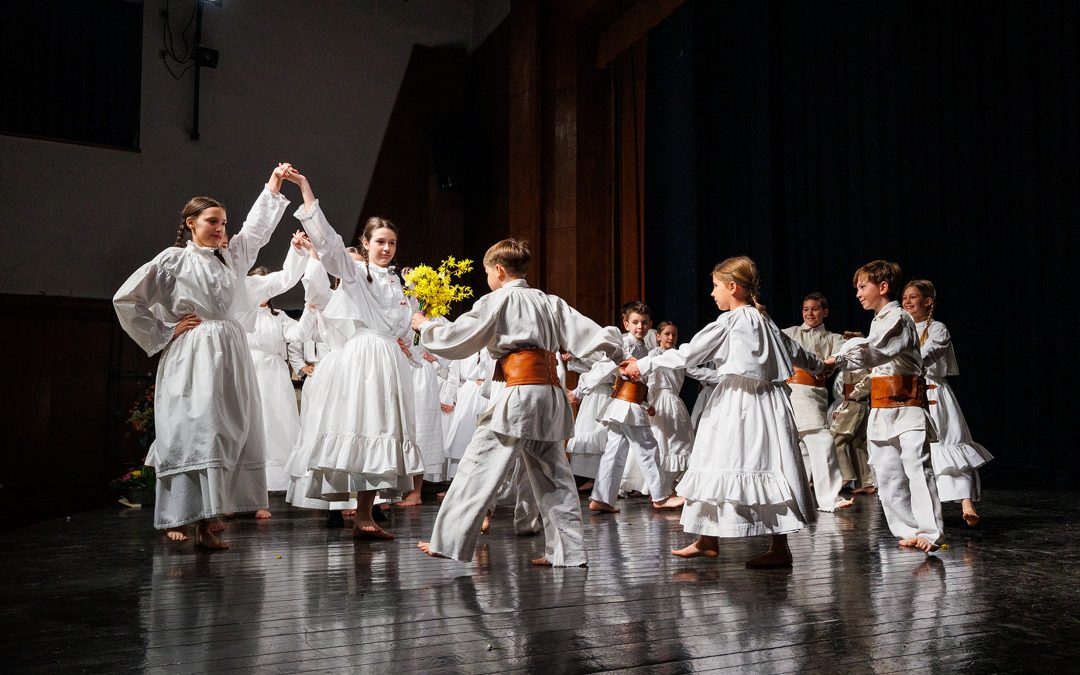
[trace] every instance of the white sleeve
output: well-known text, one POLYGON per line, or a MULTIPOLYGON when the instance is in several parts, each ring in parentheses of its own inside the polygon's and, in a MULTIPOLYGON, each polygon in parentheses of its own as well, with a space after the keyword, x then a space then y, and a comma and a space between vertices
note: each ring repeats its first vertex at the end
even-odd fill
POLYGON ((304 204, 295 213, 295 217, 300 220, 302 227, 308 235, 318 254, 322 265, 328 273, 341 278, 343 282, 355 283, 359 276, 354 259, 347 252, 341 236, 331 227, 321 209, 317 199, 309 210, 304 204))
POLYGON ((301 280, 305 289, 305 304, 312 304, 321 309, 325 308, 331 297, 331 288, 329 278, 322 264, 319 260, 309 257, 301 280))
POLYGON ((726 321, 722 317, 704 327, 688 342, 675 349, 670 349, 658 356, 638 359, 637 364, 642 377, 646 376, 654 365, 659 365, 677 370, 716 360, 721 346, 726 338, 729 329, 726 321))
POLYGON ((836 363, 838 368, 845 370, 865 369, 869 370, 879 365, 890 362, 904 349, 909 346, 905 334, 902 317, 899 313, 895 313, 879 331, 872 331, 875 335, 864 338, 854 338, 845 342, 836 355, 836 363))
POLYGON ((261 276, 249 276, 245 278, 248 292, 252 300, 258 303, 264 302, 290 289, 298 283, 306 268, 309 259, 303 250, 290 245, 285 261, 281 270, 261 276))
POLYGON ((924 368, 928 368, 942 358, 946 356, 951 342, 951 335, 943 323, 935 321, 932 321, 927 328, 927 339, 920 347, 924 368))
POLYGON ((173 339, 174 329, 159 319, 151 308, 169 298, 175 285, 175 279, 167 273, 154 261, 143 266, 127 279, 114 296, 113 304, 120 323, 125 331, 149 356, 162 350, 173 339))
POLYGON ((269 240, 289 204, 289 200, 279 193, 273 193, 265 186, 248 214, 239 232, 229 240, 227 251, 238 274, 246 274, 254 262, 260 250, 269 240))

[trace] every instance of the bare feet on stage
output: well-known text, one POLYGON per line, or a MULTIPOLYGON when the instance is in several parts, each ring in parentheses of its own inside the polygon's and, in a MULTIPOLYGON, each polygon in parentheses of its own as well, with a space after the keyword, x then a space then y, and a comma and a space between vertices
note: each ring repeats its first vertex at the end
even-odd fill
POLYGON ((872 485, 857 488, 852 490, 852 494, 863 494, 872 495, 877 492, 876 487, 872 485))
POLYGON ((352 535, 353 539, 362 540, 394 540, 394 535, 388 531, 383 529, 373 522, 364 522, 356 521, 352 530, 352 535))
POLYGON ((772 535, 769 550, 764 554, 746 562, 746 568, 751 569, 784 568, 792 567, 793 559, 789 548, 787 544, 787 539, 786 535, 772 535))
POLYGON ((170 541, 179 542, 184 542, 189 540, 189 538, 185 531, 185 527, 175 527, 165 529, 165 535, 170 541))
POLYGON ((854 503, 854 499, 839 499, 835 504, 835 509, 845 509, 851 507, 854 503))
POLYGON ((592 490, 594 486, 594 481, 590 480, 577 488, 578 492, 588 492, 592 490))
POLYGON ((194 543, 196 547, 214 550, 227 550, 230 546, 218 537, 212 528, 214 520, 202 520, 196 526, 194 543))
POLYGON ((418 491, 414 491, 409 493, 400 501, 393 504, 396 507, 406 507, 421 506, 422 502, 421 497, 418 491))
POLYGON ((356 509, 346 509, 341 511, 341 514, 343 518, 351 519, 355 518, 356 513, 356 509))
POLYGON ((931 543, 930 541, 923 537, 912 537, 908 538, 902 539, 899 542, 899 546, 903 548, 914 548, 929 554, 938 550, 939 546, 931 543))
POLYGON ((486 535, 490 533, 491 525, 491 514, 489 513, 485 515, 480 530, 481 535, 486 535))
POLYGON ((436 498, 441 499, 442 499, 446 496, 446 492, 444 491, 442 492, 436 493, 436 498))
POLYGON ((258 509, 255 514, 255 519, 260 520, 264 520, 272 518, 272 513, 267 509, 258 509))
POLYGON ((973 527, 980 522, 981 518, 977 513, 971 499, 963 499, 962 504, 963 518, 968 527, 973 527))
POLYGON ((672 555, 683 558, 688 558, 705 557, 714 558, 718 556, 719 550, 719 543, 717 537, 709 536, 701 536, 690 545, 681 549, 671 551, 672 555))
POLYGON ((533 559, 531 560, 531 564, 535 566, 544 566, 551 567, 552 565, 546 558, 542 557, 541 558, 533 559))
POLYGON ((444 559, 448 559, 447 556, 435 552, 430 549, 430 542, 421 541, 417 543, 417 547, 424 553, 429 556, 436 558, 444 559))
POLYGON ((210 523, 209 527, 210 531, 216 534, 225 531, 226 527, 225 523, 219 518, 214 518, 210 523))
POLYGON ((591 500, 588 507, 590 511, 605 513, 619 513, 620 509, 617 508, 605 503, 595 500, 591 500))
POLYGON ((685 503, 685 499, 683 497, 673 496, 664 500, 651 502, 653 509, 660 510, 669 510, 682 508, 685 503))

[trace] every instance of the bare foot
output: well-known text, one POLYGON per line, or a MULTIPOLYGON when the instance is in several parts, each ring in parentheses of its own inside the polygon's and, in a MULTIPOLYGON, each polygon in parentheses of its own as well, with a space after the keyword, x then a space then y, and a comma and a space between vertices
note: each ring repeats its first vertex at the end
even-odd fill
POLYGON ((916 537, 910 537, 899 540, 898 546, 904 548, 914 548, 917 546, 918 538, 916 537))
POLYGON ((978 514, 973 512, 969 513, 965 512, 962 516, 967 526, 972 527, 976 526, 980 522, 981 518, 978 514))
POLYGON ((394 535, 383 529, 373 522, 364 524, 358 523, 354 524, 352 535, 354 539, 394 540, 394 535))
POLYGON ((857 488, 852 491, 852 494, 866 494, 870 495, 874 494, 878 491, 875 486, 870 485, 857 488))
POLYGON ((702 537, 700 537, 688 546, 681 549, 671 551, 672 555, 683 558, 688 558, 705 557, 714 558, 718 556, 718 543, 714 540, 707 540, 702 537))
POLYGON ((264 520, 272 518, 272 513, 267 509, 258 509, 255 514, 255 519, 260 520, 264 520))
POLYGON ((181 542, 188 541, 189 538, 183 527, 177 527, 175 528, 167 528, 165 531, 165 535, 170 541, 181 542))
POLYGON ((854 503, 854 499, 839 499, 835 504, 835 509, 845 509, 851 507, 854 503))
POLYGON ((685 503, 685 499, 683 497, 673 496, 664 500, 651 502, 653 509, 660 510, 669 510, 682 508, 685 503))
POLYGON ((355 518, 356 513, 356 509, 348 509, 340 511, 343 518, 347 518, 351 519, 355 518))
POLYGON ((535 566, 545 566, 549 567, 553 565, 544 557, 539 558, 531 560, 531 564, 535 566))
POLYGON ((590 500, 588 508, 592 511, 606 513, 619 513, 620 509, 617 508, 596 500, 590 500))
POLYGON ((409 496, 401 501, 394 503, 393 506, 398 507, 406 507, 421 506, 422 502, 419 496, 409 496))
POLYGON ((206 521, 202 521, 196 526, 194 543, 196 547, 214 550, 227 550, 230 546, 218 537, 215 532, 211 532, 210 523, 206 521))
POLYGON ((446 491, 444 491, 436 494, 436 497, 439 499, 443 499, 446 495, 446 491))
POLYGON ((756 558, 747 561, 745 565, 749 569, 784 568, 792 566, 793 562, 790 551, 779 551, 771 549, 768 552, 756 558))
POLYGON ((931 543, 929 540, 923 537, 911 537, 899 540, 899 546, 905 548, 914 548, 927 553, 931 553, 937 551, 939 546, 931 543))
POLYGON ((481 535, 486 535, 490 533, 491 525, 491 515, 487 514, 484 518, 480 530, 481 535))
POLYGON ((448 559, 447 556, 435 552, 430 549, 430 542, 421 541, 417 543, 417 548, 427 555, 435 558, 448 559))
POLYGON ((589 492, 594 486, 594 481, 590 480, 578 487, 578 492, 589 492))
POLYGON ((226 527, 225 523, 218 518, 216 518, 210 522, 209 527, 210 531, 214 533, 219 533, 225 531, 226 527))

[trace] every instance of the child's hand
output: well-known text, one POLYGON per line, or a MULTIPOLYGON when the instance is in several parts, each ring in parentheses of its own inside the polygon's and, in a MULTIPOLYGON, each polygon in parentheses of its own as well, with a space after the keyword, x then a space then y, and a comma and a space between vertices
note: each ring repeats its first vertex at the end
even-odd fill
POLYGON ((412 352, 401 338, 397 339, 397 343, 403 354, 408 358, 412 358, 412 352))
POLYGON ((563 362, 567 362, 574 358, 573 356, 574 355, 569 352, 563 351, 565 352, 561 352, 560 356, 563 362))
POLYGON ((301 174, 294 168, 290 165, 283 165, 287 167, 283 175, 283 179, 295 184, 300 185, 306 184, 307 180, 305 176, 301 174))
POLYGON ((431 352, 424 351, 422 358, 427 361, 431 363, 438 363, 438 358, 430 353, 431 352))
POLYGON ((201 319, 195 314, 194 313, 183 316, 174 328, 174 339, 182 334, 195 328, 201 324, 201 319))
POLYGON ((857 331, 843 331, 842 336, 845 340, 860 337, 864 337, 864 333, 857 331))
POLYGON ((579 400, 573 391, 567 390, 566 394, 569 402, 572 406, 580 404, 580 398, 579 400))
POLYGON ((641 375, 640 370, 637 365, 637 359, 633 357, 624 361, 619 364, 619 370, 620 374, 632 380, 639 380, 641 375))
POLYGON ((282 184, 282 180, 286 178, 287 174, 291 167, 288 163, 279 163, 275 169, 273 170, 270 178, 267 182, 268 187, 272 193, 279 193, 282 184))
POLYGON ((450 404, 440 403, 440 407, 441 411, 448 414, 453 412, 455 408, 455 404, 450 404))
POLYGON ((429 320, 425 314, 421 312, 415 312, 411 320, 411 326, 413 330, 418 331, 421 325, 429 320))

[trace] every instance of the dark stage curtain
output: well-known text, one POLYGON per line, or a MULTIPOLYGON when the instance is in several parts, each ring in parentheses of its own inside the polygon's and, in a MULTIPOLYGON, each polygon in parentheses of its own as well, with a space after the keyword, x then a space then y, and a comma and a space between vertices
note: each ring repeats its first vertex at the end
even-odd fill
POLYGON ((658 315, 684 318, 684 339, 717 314, 706 293, 710 268, 727 255, 748 254, 761 266, 770 313, 780 327, 799 323, 802 296, 817 289, 830 298, 829 328, 867 331, 871 317, 855 303, 851 280, 855 267, 876 257, 900 261, 907 277, 932 279, 939 292, 938 317, 952 334, 962 375, 951 379, 975 438, 998 457, 983 473, 1003 483, 1025 480, 1075 485, 1078 466, 1073 419, 1079 414, 1066 342, 1072 338, 1069 270, 1078 266, 1076 228, 1080 220, 1080 104, 1080 4, 1071 2, 698 2, 688 4, 650 34, 647 115, 647 259, 656 261, 646 282, 658 315), (666 72, 678 86, 657 81, 666 72))

